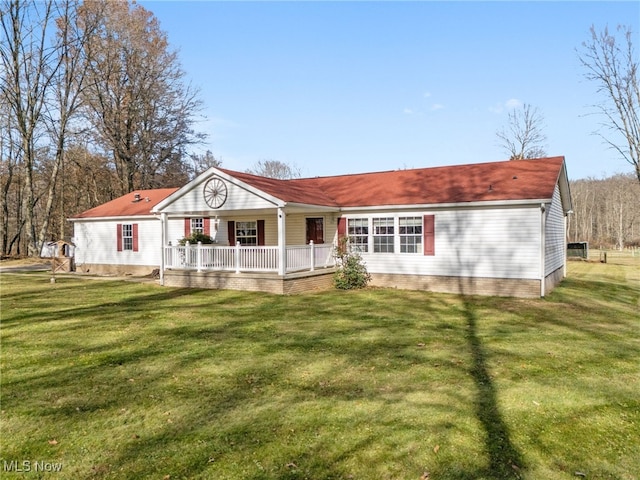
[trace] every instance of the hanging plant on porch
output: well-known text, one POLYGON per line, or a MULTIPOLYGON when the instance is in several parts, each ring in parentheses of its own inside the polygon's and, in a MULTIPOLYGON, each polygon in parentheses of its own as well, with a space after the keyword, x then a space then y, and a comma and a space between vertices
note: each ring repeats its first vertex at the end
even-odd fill
POLYGON ((360 289, 366 287, 371 280, 371 276, 368 272, 362 257, 358 252, 352 251, 348 248, 347 239, 342 239, 341 245, 336 248, 335 254, 337 271, 334 274, 334 286, 338 289, 348 290, 351 289, 360 289))
POLYGON ((213 244, 214 242, 212 237, 203 233, 195 232, 179 240, 179 245, 184 246, 188 241, 191 246, 198 243, 207 244, 213 244))

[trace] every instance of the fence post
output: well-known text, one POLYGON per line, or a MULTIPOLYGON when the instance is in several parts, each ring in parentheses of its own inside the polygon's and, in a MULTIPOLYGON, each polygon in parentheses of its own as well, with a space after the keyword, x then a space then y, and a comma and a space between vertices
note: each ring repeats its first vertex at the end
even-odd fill
POLYGON ((197 272, 201 272, 202 270, 202 242, 198 241, 197 245, 196 258, 196 266, 197 272))
POLYGON ((240 272, 240 251, 241 245, 239 241, 236 242, 235 255, 235 273, 239 274, 240 272))
POLYGON ((315 269, 315 248, 313 240, 310 240, 309 244, 310 250, 310 271, 314 271, 315 269))

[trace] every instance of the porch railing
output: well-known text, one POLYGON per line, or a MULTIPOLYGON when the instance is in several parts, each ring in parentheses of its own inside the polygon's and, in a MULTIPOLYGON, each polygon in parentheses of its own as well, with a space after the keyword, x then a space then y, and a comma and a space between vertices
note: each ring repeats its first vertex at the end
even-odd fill
MULTIPOLYGON (((279 272, 280 253, 278 246, 243 246, 238 243, 234 246, 225 246, 194 244, 187 244, 183 246, 164 246, 164 266, 168 269, 178 269, 202 271, 232 271, 237 273, 257 271, 264 272, 279 272)), ((312 242, 308 245, 286 247, 286 272, 307 271, 334 266, 333 244, 326 244, 314 245, 312 242)))

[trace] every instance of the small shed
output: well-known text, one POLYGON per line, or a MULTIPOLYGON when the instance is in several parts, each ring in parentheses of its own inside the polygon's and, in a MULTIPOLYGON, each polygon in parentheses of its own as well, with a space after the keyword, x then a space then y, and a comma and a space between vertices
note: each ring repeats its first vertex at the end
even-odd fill
POLYGON ((63 272, 71 272, 75 271, 74 255, 75 251, 75 247, 72 243, 61 240, 48 242, 43 245, 41 252, 41 258, 48 258, 52 260, 52 273, 63 272))

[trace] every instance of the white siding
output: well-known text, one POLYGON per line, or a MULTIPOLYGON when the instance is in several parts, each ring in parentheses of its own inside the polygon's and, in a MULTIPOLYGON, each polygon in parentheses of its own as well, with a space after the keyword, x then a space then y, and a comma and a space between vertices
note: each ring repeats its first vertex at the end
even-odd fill
POLYGON ((551 204, 546 211, 545 237, 545 276, 564 266, 565 258, 566 240, 564 219, 559 188, 556 186, 551 204))
POLYGON ((225 181, 227 188, 227 198, 225 202, 219 209, 213 210, 206 203, 204 199, 203 191, 206 181, 198 185, 177 199, 161 211, 171 214, 179 214, 185 212, 198 212, 211 211, 212 213, 219 214, 227 213, 238 210, 274 208, 274 204, 245 189, 230 182, 225 181))
POLYGON ((150 266, 160 266, 161 260, 161 221, 155 217, 150 217, 145 219, 128 219, 103 221, 74 221, 75 262, 79 266, 86 264, 123 265, 150 266), (138 224, 138 252, 129 250, 117 251, 117 224, 134 224, 138 224))
MULTIPOLYGON (((372 253, 362 254, 370 273, 385 273, 500 278, 540 279, 541 241, 541 215, 539 205, 529 207, 481 209, 466 209, 414 212, 396 212, 386 215, 374 215, 378 217, 399 217, 431 214, 435 215, 435 255, 429 256, 418 254, 398 253, 398 241, 396 237, 396 253, 372 253)), ((349 214, 347 218, 356 218, 372 217, 372 215, 349 214)))
MULTIPOLYGON (((211 236, 221 245, 228 245, 228 221, 248 221, 265 220, 265 245, 278 245, 278 229, 277 214, 266 214, 262 213, 254 215, 231 215, 223 217, 218 217, 218 229, 217 233, 214 226, 216 221, 215 217, 211 217, 211 236)), ((337 221, 334 215, 312 214, 297 214, 287 214, 286 221, 286 245, 304 245, 306 241, 306 218, 324 218, 324 232, 325 244, 334 242, 337 229, 337 221)), ((178 241, 184 237, 184 217, 172 217, 168 219, 167 240, 176 245, 178 241)))
POLYGON ((314 213, 308 214, 290 214, 286 216, 287 245, 306 245, 306 218, 323 218, 324 239, 324 243, 332 243, 336 240, 337 224, 336 216, 333 214, 314 213))

